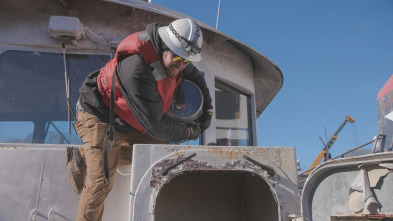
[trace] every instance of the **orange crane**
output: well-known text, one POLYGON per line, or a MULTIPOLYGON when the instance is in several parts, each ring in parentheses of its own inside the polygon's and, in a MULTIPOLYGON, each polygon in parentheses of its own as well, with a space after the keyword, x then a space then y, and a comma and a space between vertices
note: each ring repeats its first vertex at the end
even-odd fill
POLYGON ((324 147, 318 155, 310 166, 308 170, 305 174, 308 175, 313 171, 312 168, 314 168, 316 166, 324 159, 325 161, 329 159, 329 154, 328 152, 329 150, 336 140, 338 135, 348 121, 352 123, 354 122, 354 119, 348 115, 347 115, 344 121, 339 127, 332 137, 331 137, 329 141, 324 147))

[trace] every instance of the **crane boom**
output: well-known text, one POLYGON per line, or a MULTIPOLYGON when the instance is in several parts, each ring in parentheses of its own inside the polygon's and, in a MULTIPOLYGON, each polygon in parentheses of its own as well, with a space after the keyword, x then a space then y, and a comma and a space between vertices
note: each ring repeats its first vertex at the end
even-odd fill
POLYGON ((354 122, 354 119, 348 115, 347 115, 345 119, 341 125, 339 127, 334 134, 315 159, 313 163, 310 165, 309 170, 311 170, 306 173, 307 175, 309 174, 313 171, 310 169, 318 165, 322 160, 323 159, 327 160, 329 159, 328 152, 331 147, 337 139, 338 134, 339 134, 348 121, 352 123, 354 122))
MULTIPOLYGON (((355 121, 353 120, 355 119, 351 118, 348 114, 343 122, 332 137, 330 138, 329 142, 325 145, 324 149, 327 153, 328 151, 331 147, 337 138, 338 135, 341 131, 348 121, 352 123, 355 121)), ((327 160, 326 157, 325 160, 327 160)))

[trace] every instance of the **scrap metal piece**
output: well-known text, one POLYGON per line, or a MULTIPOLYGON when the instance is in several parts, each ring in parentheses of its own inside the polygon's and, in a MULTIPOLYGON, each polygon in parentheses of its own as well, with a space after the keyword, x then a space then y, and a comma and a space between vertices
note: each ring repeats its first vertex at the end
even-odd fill
POLYGON ((377 182, 381 176, 376 177, 372 176, 370 178, 369 173, 377 166, 378 168, 378 163, 369 163, 360 165, 361 171, 355 179, 350 188, 350 197, 349 206, 355 213, 361 211, 360 205, 360 201, 363 205, 363 209, 362 214, 378 214, 380 206, 377 200, 375 199, 374 194, 371 188, 376 186, 377 182), (362 192, 362 198, 360 198, 360 194, 358 193, 362 192), (373 183, 370 185, 371 181, 373 183))
POLYGON ((349 198, 348 206, 351 212, 358 214, 362 212, 364 208, 364 204, 362 200, 363 196, 363 195, 362 191, 359 191, 351 189, 350 191, 349 198))
POLYGON ((380 166, 385 168, 391 170, 393 169, 393 163, 382 163, 378 165, 380 165, 380 166))
POLYGON ((186 161, 196 156, 196 153, 194 153, 190 155, 185 158, 180 160, 169 166, 161 170, 160 174, 163 176, 166 176, 170 170, 171 170, 180 164, 181 164, 186 161))
POLYGON ((267 172, 270 176, 274 176, 275 175, 275 171, 270 167, 259 162, 245 155, 243 155, 243 158, 253 163, 258 166, 262 169, 267 171, 267 172))
POLYGON ((380 180, 384 177, 390 172, 385 168, 381 167, 380 163, 376 162, 371 162, 360 165, 361 170, 353 182, 350 187, 349 193, 350 197, 349 202, 349 207, 351 211, 356 213, 371 214, 379 214, 380 204, 375 198, 372 188, 375 188, 380 180))
POLYGON ((355 220, 360 221, 364 220, 365 221, 380 220, 384 220, 388 221, 393 219, 393 215, 389 214, 356 214, 358 215, 350 214, 337 214, 330 216, 330 220, 333 221, 340 221, 355 220))
POLYGON ((379 209, 379 204, 374 197, 374 195, 370 187, 369 177, 368 176, 367 169, 364 167, 362 167, 363 179, 363 199, 364 205, 363 214, 377 214, 379 209))

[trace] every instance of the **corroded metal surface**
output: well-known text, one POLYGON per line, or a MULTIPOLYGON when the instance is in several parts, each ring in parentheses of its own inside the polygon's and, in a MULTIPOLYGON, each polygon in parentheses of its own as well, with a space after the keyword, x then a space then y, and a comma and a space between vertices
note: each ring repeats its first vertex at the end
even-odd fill
POLYGON ((383 220, 387 221, 389 220, 393 220, 393 215, 381 214, 374 214, 370 215, 366 214, 357 215, 353 214, 341 214, 343 215, 339 215, 331 216, 331 221, 351 220, 383 220))
MULTIPOLYGON (((130 34, 145 29, 146 25, 152 22, 168 23, 174 19, 187 16, 149 3, 138 1, 114 0, 102 1, 86 0, 76 1, 68 0, 60 1, 32 0, 21 1, 3 0, 0 4, 0 53, 9 50, 14 50, 63 54, 63 45, 65 54, 98 55, 113 55, 117 45, 123 39, 130 34), (80 39, 67 41, 53 38, 48 31, 48 23, 51 16, 66 16, 78 18, 84 27, 85 36, 80 39)), ((215 170, 242 171, 260 177, 272 191, 277 208, 281 217, 286 217, 286 214, 298 210, 298 206, 292 202, 297 198, 296 191, 297 181, 294 149, 275 148, 229 147, 224 148, 216 147, 176 147, 166 146, 158 152, 153 151, 148 155, 137 155, 142 157, 134 160, 134 164, 132 186, 135 196, 130 196, 133 200, 138 198, 137 192, 144 193, 151 191, 151 186, 158 191, 170 177, 175 177, 185 171, 202 170, 207 171, 211 166, 211 171, 215 170), (189 156, 191 150, 199 152, 196 157, 180 166, 170 170, 168 175, 163 177, 157 174, 156 183, 149 183, 153 165, 160 169, 155 163, 161 160, 169 160, 163 164, 178 160, 182 156, 189 156), (243 154, 273 168, 277 175, 271 177, 258 166, 244 160, 243 154)), ((221 79, 253 97, 256 101, 251 106, 256 108, 252 111, 253 122, 259 116, 281 88, 283 80, 282 73, 276 65, 260 53, 238 41, 198 21, 202 28, 204 40, 203 60, 196 65, 200 70, 204 71, 210 90, 214 92, 214 79, 221 79), (242 82, 240 86, 237 82, 242 82)), ((52 145, 8 145, 1 149, 9 154, 15 151, 28 159, 27 152, 33 151, 37 154, 44 152, 53 147, 51 154, 60 149, 64 152, 64 146, 52 145)), ((124 196, 124 192, 128 195, 128 191, 116 192, 115 187, 106 202, 111 202, 111 196, 124 196)), ((115 185, 125 185, 122 190, 128 189, 129 178, 126 182, 119 181, 124 177, 117 177, 115 185)), ((147 204, 143 202, 137 206, 147 208, 148 214, 152 214, 154 204, 147 204)), ((112 208, 117 211, 111 203, 107 203, 105 211, 110 213, 112 208)), ((215 133, 212 128, 212 133, 208 133, 206 137, 215 140, 215 133)), ((77 203, 72 208, 64 207, 67 213, 73 213, 77 203)), ((58 163, 63 153, 50 159, 58 163)), ((152 198, 156 192, 149 195, 140 194, 141 198, 147 197, 152 198)), ((69 183, 64 181, 60 186, 65 189, 69 183)), ((63 193, 54 194, 50 188, 49 193, 55 197, 63 193)), ((64 168, 54 167, 60 174, 64 168)), ((50 209, 48 217, 52 217, 54 209, 50 209)))
POLYGON ((131 200, 133 205, 132 220, 153 220, 156 200, 166 185, 170 185, 171 181, 185 174, 190 175, 190 172, 200 172, 215 173, 230 172, 231 174, 242 173, 251 174, 260 178, 267 184, 268 190, 271 194, 276 205, 280 220, 286 220, 290 214, 295 214, 300 212, 298 203, 297 188, 296 164, 294 148, 262 147, 234 147, 198 146, 151 145, 135 145, 134 149, 131 188, 131 200), (196 156, 178 165, 169 171, 165 177, 160 172, 165 168, 195 153, 196 156), (244 154, 249 157, 275 171, 274 175, 270 174, 259 165, 243 158, 244 154))
MULTIPOLYGON (((383 153, 373 154, 328 161, 318 166, 314 172, 308 177, 303 189, 301 205, 303 219, 311 220, 330 220, 331 215, 339 217, 343 214, 347 215, 349 214, 354 217, 366 215, 371 215, 363 213, 368 212, 367 208, 366 198, 364 204, 364 210, 362 209, 356 214, 350 210, 355 207, 350 204, 354 202, 350 199, 350 195, 355 187, 357 178, 361 172, 361 166, 368 165, 366 168, 378 164, 381 169, 383 167, 391 170, 388 165, 393 162, 393 152, 387 152, 383 153)), ((361 191, 365 191, 373 196, 379 204, 378 213, 377 215, 383 217, 393 215, 393 202, 391 199, 393 192, 393 173, 386 173, 385 175, 370 179, 371 185, 367 182, 361 180, 361 191)), ((362 198, 362 192, 359 197, 362 198)))

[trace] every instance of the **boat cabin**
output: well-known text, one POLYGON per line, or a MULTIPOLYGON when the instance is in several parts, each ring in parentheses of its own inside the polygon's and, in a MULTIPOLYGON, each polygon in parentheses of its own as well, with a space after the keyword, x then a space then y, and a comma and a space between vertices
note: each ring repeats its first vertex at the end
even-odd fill
MULTIPOLYGON (((66 147, 83 145, 72 126, 76 103, 79 96, 79 88, 88 74, 104 66, 114 55, 119 42, 132 33, 144 30, 147 24, 154 22, 168 24, 175 19, 187 16, 145 1, 137 0, 110 0, 102 1, 92 0, 70 1, 27 0, 23 1, 3 0, 0 5, 0 173, 3 177, 0 182, 0 220, 73 220, 76 215, 79 196, 73 193, 68 183, 65 155, 66 147)), ((290 214, 300 214, 298 199, 295 148, 269 147, 258 147, 256 120, 282 87, 283 77, 279 68, 265 56, 246 45, 197 20, 202 29, 203 37, 202 61, 194 64, 203 73, 213 100, 214 114, 211 126, 198 140, 190 143, 159 145, 134 145, 133 166, 119 168, 113 189, 105 203, 104 220, 279 220, 287 220, 290 214)))

